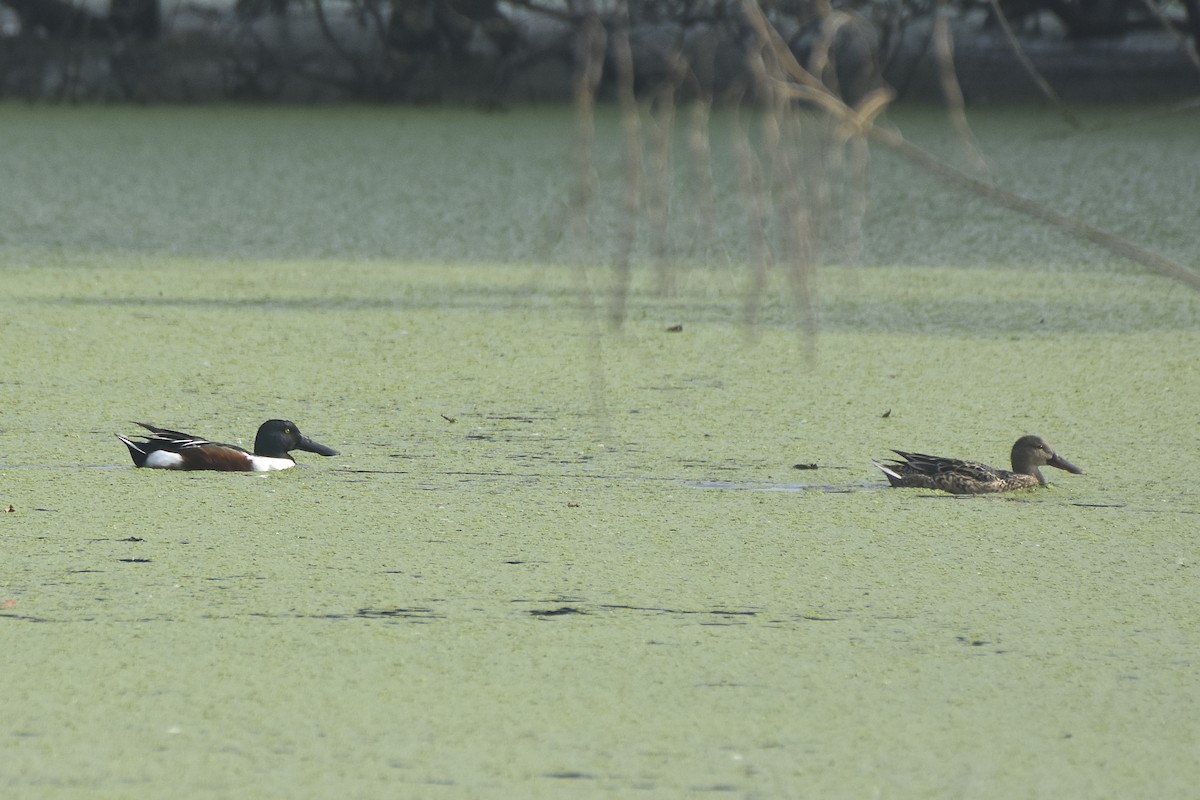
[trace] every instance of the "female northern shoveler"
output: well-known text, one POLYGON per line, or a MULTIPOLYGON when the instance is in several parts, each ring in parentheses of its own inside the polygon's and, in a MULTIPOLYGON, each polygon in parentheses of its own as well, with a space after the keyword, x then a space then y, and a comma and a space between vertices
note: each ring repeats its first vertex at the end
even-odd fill
POLYGON ((136 442, 117 433, 118 438, 126 445, 136 467, 188 470, 267 471, 287 469, 297 465, 289 451, 299 449, 325 456, 339 455, 337 451, 313 441, 302 434, 293 421, 273 419, 262 424, 258 430, 253 453, 234 445, 211 442, 182 432, 161 428, 145 423, 136 423, 153 434, 136 442))
POLYGON ((1017 440, 1011 451, 1012 471, 1002 470, 980 463, 894 450, 903 460, 873 463, 884 472, 892 486, 937 489, 956 494, 971 494, 1010 491, 1044 486, 1046 482, 1038 468, 1045 464, 1076 474, 1084 474, 1083 470, 1057 455, 1045 440, 1035 435, 1026 435, 1017 440))

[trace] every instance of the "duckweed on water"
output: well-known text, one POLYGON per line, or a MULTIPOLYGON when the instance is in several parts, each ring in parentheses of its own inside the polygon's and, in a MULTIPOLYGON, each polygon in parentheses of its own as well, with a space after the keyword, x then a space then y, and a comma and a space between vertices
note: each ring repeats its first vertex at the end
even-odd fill
MULTIPOLYGON (((214 796, 536 796, 691 793, 719 788, 756 796, 1183 796, 1195 786, 1196 686, 1188 666, 1200 653, 1194 598, 1197 370, 1200 300, 1182 288, 1056 241, 1051 247, 1006 215, 964 222, 950 212, 962 199, 922 183, 921 207, 908 203, 909 179, 881 156, 869 235, 867 265, 818 272, 816 339, 797 333, 795 310, 767 295, 752 329, 742 323, 747 279, 737 266, 684 268, 666 297, 639 271, 625 327, 603 326, 602 267, 587 275, 547 262, 529 244, 561 196, 544 156, 569 152, 557 111, 482 117, 462 112, 4 109, 4 206, 0 461, 4 564, 0 571, 0 665, 10 690, 0 781, 22 796, 214 796), (264 418, 287 417, 342 454, 269 476, 134 470, 115 434, 140 419, 246 445, 264 418), (1014 437, 1042 433, 1088 472, 1018 496, 967 499, 888 489, 869 462, 895 447, 1003 462, 1014 437), (1168 470, 1130 456, 1170 453, 1168 470)), ((1025 136, 1009 158, 1045 164, 1036 138, 1048 121, 1025 114, 1023 127, 980 130, 983 141, 1025 136)), ((1021 164, 1003 160, 1004 174, 1023 181, 1021 164)), ((1186 249, 1184 225, 1163 251, 1186 249)))

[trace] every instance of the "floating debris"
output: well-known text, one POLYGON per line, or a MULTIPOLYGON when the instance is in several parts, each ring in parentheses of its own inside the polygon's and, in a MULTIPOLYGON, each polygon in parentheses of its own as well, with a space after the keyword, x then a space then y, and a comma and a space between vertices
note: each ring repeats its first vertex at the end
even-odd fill
POLYGON ((576 608, 567 606, 563 606, 555 609, 542 610, 538 609, 529 611, 528 614, 538 617, 547 617, 571 614, 584 614, 584 612, 576 608))

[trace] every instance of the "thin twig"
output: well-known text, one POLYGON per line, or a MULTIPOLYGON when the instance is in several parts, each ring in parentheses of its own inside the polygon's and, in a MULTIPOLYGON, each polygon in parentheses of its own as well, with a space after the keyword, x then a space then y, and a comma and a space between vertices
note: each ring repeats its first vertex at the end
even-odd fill
POLYGON ((988 0, 991 6, 995 18, 998 22, 1018 62, 1045 97, 1063 114, 1065 120, 1074 128, 1080 128, 1081 124, 1077 117, 1065 106, 1057 93, 1043 77, 1037 69, 1016 36, 1009 22, 1000 5, 999 0, 988 0))
POLYGON ((1200 291, 1200 273, 1065 214, 1056 211, 1042 204, 973 177, 945 163, 926 151, 910 143, 896 132, 873 126, 865 133, 871 140, 884 146, 918 166, 993 202, 1051 225, 1133 261, 1158 273, 1175 279, 1200 291))
POLYGON ((614 59, 616 63, 617 93, 622 125, 625 167, 624 217, 615 265, 616 281, 610 313, 610 323, 618 326, 625 320, 631 280, 633 250, 636 244, 642 202, 641 135, 640 117, 634 87, 634 68, 632 51, 629 38, 629 21, 626 17, 620 23, 614 38, 614 59))
POLYGON ((582 242, 589 231, 589 212, 594 190, 592 175, 592 152, 593 148, 595 95, 602 75, 606 33, 598 18, 594 16, 586 18, 579 28, 576 40, 576 59, 577 69, 574 85, 576 116, 576 180, 570 202, 571 226, 578 240, 582 242))
POLYGON ((957 77, 953 56, 953 44, 947 11, 944 7, 942 0, 938 0, 934 12, 933 36, 934 48, 939 67, 939 75, 950 119, 959 137, 959 141, 964 153, 978 170, 988 172, 989 168, 966 119, 964 98, 957 77))
POLYGON ((1196 48, 1196 42, 1180 33, 1173 23, 1166 17, 1156 3, 1151 0, 1142 0, 1150 14, 1159 21, 1168 35, 1172 36, 1181 47, 1185 51, 1195 67, 1200 71, 1200 55, 1196 48))

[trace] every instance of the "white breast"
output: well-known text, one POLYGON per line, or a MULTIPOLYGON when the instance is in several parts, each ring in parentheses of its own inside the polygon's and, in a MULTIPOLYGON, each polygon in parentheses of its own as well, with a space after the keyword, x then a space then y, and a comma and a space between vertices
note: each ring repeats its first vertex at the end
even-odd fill
POLYGON ((251 460, 254 471, 273 471, 286 469, 294 467, 296 463, 292 458, 277 458, 252 455, 251 460))

